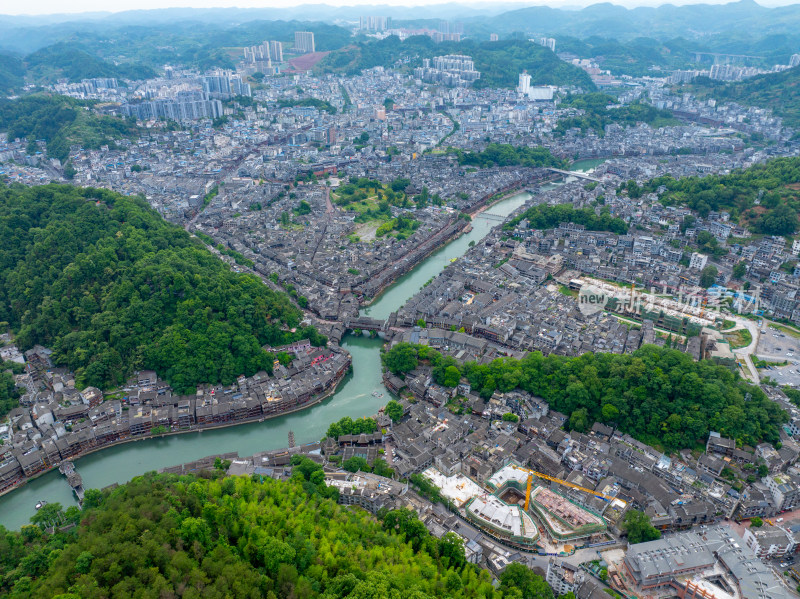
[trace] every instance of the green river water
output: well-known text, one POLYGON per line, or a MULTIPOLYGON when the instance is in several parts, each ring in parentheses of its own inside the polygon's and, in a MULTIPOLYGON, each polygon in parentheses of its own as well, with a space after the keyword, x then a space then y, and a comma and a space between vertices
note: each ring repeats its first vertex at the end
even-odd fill
MULTIPOLYGON (((375 414, 391 397, 382 384, 380 358, 381 339, 347 335, 341 345, 352 354, 353 373, 346 377, 335 394, 314 406, 296 413, 264 421, 239 425, 227 428, 136 441, 108 448, 75 460, 76 469, 82 476, 85 488, 100 488, 115 483, 122 483, 142 473, 195 460, 208 455, 236 451, 243 456, 288 446, 288 432, 293 430, 297 444, 313 442, 322 438, 329 424, 345 416, 356 418, 375 414), (375 391, 382 393, 382 397, 372 396, 375 391)), ((471 241, 480 241, 499 221, 482 215, 507 216, 531 198, 530 194, 523 192, 505 198, 474 218, 471 231, 438 250, 387 289, 372 305, 362 310, 362 314, 382 319, 398 309, 430 279, 435 276, 455 258, 465 254, 471 241)), ((17 529, 28 523, 38 501, 59 502, 65 507, 77 502, 65 479, 56 471, 51 471, 0 498, 0 524, 12 529, 17 529)), ((587 172, 603 160, 588 160, 575 163, 571 170, 587 172)), ((558 185, 549 183, 544 189, 558 185)))

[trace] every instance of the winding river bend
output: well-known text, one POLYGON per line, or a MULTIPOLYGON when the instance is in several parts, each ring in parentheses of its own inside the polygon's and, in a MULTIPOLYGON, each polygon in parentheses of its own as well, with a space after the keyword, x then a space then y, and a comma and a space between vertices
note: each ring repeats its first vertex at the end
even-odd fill
MULTIPOLYGON (((122 483, 142 473, 194 460, 212 454, 236 451, 242 456, 288 446, 288 432, 293 430, 297 444, 313 442, 322 438, 329 424, 345 416, 356 418, 375 414, 388 400, 391 394, 382 385, 380 362, 381 339, 347 335, 341 345, 352 354, 354 371, 346 377, 335 394, 318 404, 302 411, 261 422, 244 424, 226 428, 159 438, 149 438, 105 449, 75 460, 76 469, 82 476, 85 488, 101 488, 114 483, 122 483), (373 391, 382 393, 383 397, 372 396, 373 391)), ((413 270, 400 278, 361 313, 382 319, 398 309, 430 279, 438 274, 451 260, 465 254, 471 241, 479 242, 499 222, 484 215, 507 216, 531 198, 530 193, 522 192, 503 199, 473 219, 472 230, 433 253, 413 270)), ((52 470, 0 499, 0 524, 11 529, 17 529, 28 523, 38 501, 59 502, 65 507, 75 503, 75 498, 62 475, 52 470)), ((575 163, 571 170, 588 172, 604 160, 588 160, 575 163)), ((560 183, 547 184, 542 189, 552 188, 560 183)))

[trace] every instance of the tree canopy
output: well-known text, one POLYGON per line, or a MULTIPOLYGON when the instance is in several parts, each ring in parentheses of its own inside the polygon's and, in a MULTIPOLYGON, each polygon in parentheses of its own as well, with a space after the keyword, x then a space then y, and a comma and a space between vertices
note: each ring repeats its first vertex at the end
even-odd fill
POLYGON ((103 145, 114 145, 115 140, 132 137, 138 132, 135 122, 117 117, 99 116, 89 110, 92 102, 82 101, 67 97, 36 94, 12 100, 0 99, 0 131, 6 131, 9 139, 26 138, 31 143, 39 139, 47 142, 47 151, 49 156, 57 158, 63 162, 67 159, 71 144, 77 144, 88 149, 96 149, 103 145))
POLYGON ((376 41, 366 41, 350 44, 329 54, 315 67, 315 71, 357 74, 362 70, 382 66, 409 70, 422 64, 422 59, 448 54, 468 55, 473 58, 476 70, 480 71, 481 77, 472 86, 479 88, 491 88, 495 87, 512 88, 517 85, 519 73, 526 69, 534 85, 578 86, 585 90, 596 89, 590 77, 582 70, 561 60, 551 51, 526 40, 503 40, 492 42, 478 42, 471 40, 435 43, 429 36, 413 36, 402 41, 395 35, 376 41))
POLYGON ((123 383, 135 369, 154 369, 180 393, 191 392, 200 383, 232 383, 237 376, 272 370, 272 357, 261 348, 266 344, 275 346, 308 337, 319 345, 327 341, 313 329, 299 326, 303 313, 283 294, 272 291, 255 276, 233 273, 226 265, 182 229, 163 220, 143 199, 127 197, 105 190, 51 185, 36 187, 0 187, 0 319, 10 322, 23 349, 38 343, 54 349, 53 360, 74 370, 78 384, 105 388, 123 383))
POLYGON ((583 115, 560 119, 554 130, 554 135, 564 135, 569 129, 579 128, 584 135, 591 129, 600 137, 604 136, 606 126, 613 123, 624 127, 644 123, 656 127, 679 124, 670 111, 658 109, 653 106, 638 102, 626 105, 609 107, 618 103, 612 95, 596 92, 570 97, 563 103, 562 107, 572 106, 583 111, 583 115))
POLYGON ((653 527, 648 516, 643 512, 636 510, 629 510, 625 515, 621 524, 621 529, 626 532, 629 543, 634 544, 660 539, 661 535, 660 531, 653 527))
POLYGON ((663 189, 659 200, 665 205, 687 206, 705 217, 712 211, 728 211, 733 220, 757 233, 772 235, 789 235, 795 233, 800 225, 797 214, 800 209, 800 192, 797 188, 797 183, 800 179, 800 158, 776 158, 765 163, 754 165, 746 169, 738 169, 726 175, 711 175, 704 177, 684 177, 677 179, 667 175, 652 179, 643 185, 642 191, 653 192, 663 189))
MULTIPOLYGON (((359 508, 344 508, 317 492, 325 476, 310 459, 297 457, 292 482, 240 477, 225 478, 147 474, 113 490, 92 493, 92 504, 84 510, 79 526, 67 532, 49 533, 45 525, 24 527, 20 533, 0 529, 0 592, 9 597, 49 598, 58 596, 86 598, 134 596, 144 599, 163 597, 207 598, 244 597, 332 599, 347 597, 353 599, 505 598, 553 599, 545 582, 522 565, 512 564, 501 578, 500 589, 494 589, 488 572, 466 562, 462 540, 451 532, 440 539, 433 537, 411 509, 380 512, 378 520, 359 508)), ((54 506, 52 517, 59 518, 60 506, 54 506)))
POLYGON ((609 210, 605 207, 598 216, 591 208, 576 209, 570 204, 551 205, 534 205, 509 221, 503 226, 504 230, 512 230, 523 220, 528 220, 528 228, 543 230, 557 228, 561 223, 572 223, 582 225, 589 231, 609 231, 619 235, 627 233, 628 225, 624 220, 612 216, 609 210))
POLYGON ((750 385, 729 369, 708 360, 694 361, 688 354, 647 344, 632 354, 588 353, 575 357, 530 353, 522 359, 498 358, 488 364, 470 362, 460 365, 426 346, 400 343, 384 355, 384 365, 401 373, 416 368, 420 361, 428 361, 434 380, 441 385, 455 386, 462 377, 467 379, 473 391, 488 399, 496 392, 507 392, 519 388, 547 401, 550 406, 568 416, 567 427, 583 432, 595 422, 608 423, 646 443, 669 450, 696 447, 713 430, 748 445, 754 445, 762 441, 775 442, 779 437, 779 426, 789 416, 758 387, 750 385), (460 375, 458 379, 449 375, 450 368, 458 369, 460 375))
POLYGON ((499 166, 551 167, 566 168, 567 162, 552 155, 549 149, 543 147, 515 146, 508 144, 490 143, 483 151, 477 152, 465 151, 450 147, 449 152, 456 155, 459 164, 484 168, 499 166))

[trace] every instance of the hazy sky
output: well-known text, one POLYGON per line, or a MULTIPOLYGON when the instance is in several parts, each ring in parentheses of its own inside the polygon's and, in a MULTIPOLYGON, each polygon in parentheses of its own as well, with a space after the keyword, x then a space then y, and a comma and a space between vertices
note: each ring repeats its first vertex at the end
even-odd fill
MULTIPOLYGON (((107 11, 114 12, 128 10, 176 7, 194 7, 201 8, 224 7, 258 8, 275 7, 284 8, 296 6, 300 4, 325 4, 337 6, 374 5, 394 5, 407 6, 428 5, 455 2, 461 4, 487 4, 491 2, 460 2, 456 0, 313 0, 306 2, 302 0, 140 0, 74 0, 67 2, 60 0, 32 0, 25 2, 2 0, 0 4, 0 14, 23 15, 36 15, 107 11)), ((668 3, 676 5, 698 3, 691 0, 672 0, 668 2, 664 0, 610 0, 615 4, 626 6, 651 6, 668 3)), ((563 0, 537 1, 518 1, 521 6, 546 4, 550 6, 585 6, 602 0, 563 0)), ((760 0, 759 3, 765 6, 778 6, 795 4, 797 0, 760 0)), ((703 0, 707 4, 718 4, 725 3, 730 0, 703 0)), ((504 5, 516 0, 503 0, 504 5)))

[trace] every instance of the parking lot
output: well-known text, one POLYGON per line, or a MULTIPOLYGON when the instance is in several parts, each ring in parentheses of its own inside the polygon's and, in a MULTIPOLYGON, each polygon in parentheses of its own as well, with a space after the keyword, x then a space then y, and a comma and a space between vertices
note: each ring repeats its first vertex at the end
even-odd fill
POLYGON ((756 354, 756 358, 770 362, 788 362, 786 366, 771 365, 766 369, 760 370, 762 376, 768 376, 776 381, 781 385, 787 385, 800 388, 800 339, 766 324, 762 327, 756 354))

